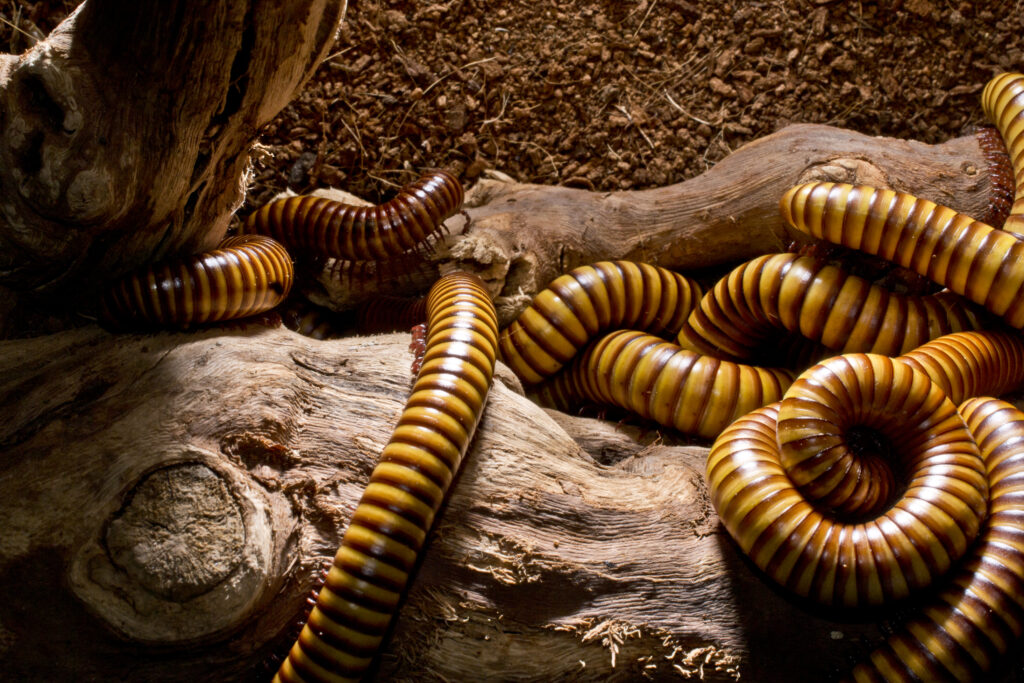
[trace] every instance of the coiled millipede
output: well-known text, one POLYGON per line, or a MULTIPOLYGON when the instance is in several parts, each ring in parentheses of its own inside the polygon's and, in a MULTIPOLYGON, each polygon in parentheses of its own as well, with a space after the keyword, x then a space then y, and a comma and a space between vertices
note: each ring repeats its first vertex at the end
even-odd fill
POLYGON ((105 293, 101 300, 101 318, 107 322, 116 325, 131 322, 168 326, 182 326, 227 320, 256 314, 273 308, 286 298, 292 286, 294 273, 291 259, 283 246, 268 237, 252 235, 226 238, 215 250, 186 258, 159 263, 142 269, 115 282, 105 293))
POLYGON ((633 328, 655 334, 666 333, 674 336, 701 297, 700 286, 690 279, 660 267, 626 261, 607 261, 579 267, 553 280, 512 323, 501 332, 499 343, 500 356, 525 382, 536 383, 556 373, 598 332, 619 327, 633 328))
POLYGON ((420 247, 441 229, 444 220, 453 215, 461 208, 465 192, 456 177, 443 170, 437 170, 402 188, 394 198, 378 206, 356 206, 316 196, 294 196, 271 201, 249 216, 243 225, 243 232, 269 235, 293 250, 350 261, 378 261, 390 259, 420 247))
POLYGON ((977 441, 990 483, 989 512, 978 539, 961 565, 945 582, 944 587, 924 608, 921 615, 906 624, 853 670, 852 679, 860 683, 880 681, 980 680, 1024 632, 1024 413, 1002 400, 978 398, 960 404, 959 411, 977 441))
POLYGON ((372 473, 307 622, 277 674, 274 681, 331 681, 358 680, 371 662, 391 620, 426 537, 481 416, 491 380, 497 352, 497 317, 487 291, 478 277, 457 272, 440 279, 429 292, 426 353, 421 368, 395 430, 372 473))
POLYGON ((866 352, 897 356, 941 335, 980 327, 980 319, 961 298, 947 291, 931 295, 913 296, 897 294, 814 258, 786 253, 758 257, 732 270, 706 294, 680 330, 677 341, 684 348, 733 360, 745 360, 754 357, 781 328, 818 342, 838 352, 866 352))
MULTIPOLYGON (((965 422, 953 405, 973 393, 999 393, 1024 382, 1024 341, 1018 335, 995 332, 964 332, 943 337, 897 359, 871 354, 836 355, 804 372, 781 401, 752 412, 726 428, 712 446, 706 473, 713 502, 726 529, 760 569, 793 592, 826 604, 873 605, 901 598, 946 572, 967 551, 974 536, 997 525, 998 517, 985 522, 989 484, 995 493, 1002 477, 989 478, 991 451, 1024 443, 1021 427, 1002 427, 996 419, 965 422), (865 426, 884 435, 901 468, 895 471, 881 454, 851 447, 852 433, 865 426), (1004 446, 996 446, 995 430, 1004 446)), ((902 667, 945 667, 950 673, 977 667, 969 662, 992 648, 971 649, 970 643, 986 638, 969 629, 1001 629, 990 614, 970 628, 964 623, 976 618, 976 603, 969 614, 937 617, 942 608, 930 609, 870 660, 891 680, 937 680, 942 677, 923 675, 918 679, 892 673, 902 667)), ((970 561, 941 596, 960 594, 967 583, 991 605, 1020 603, 1024 596, 983 574, 1002 551, 986 550, 992 557, 970 561)), ((1023 562, 1024 537, 1007 551, 1023 562)))
POLYGON ((1015 184, 1013 202, 1008 217, 1004 220, 1003 229, 1018 235, 1024 235, 1024 74, 1016 73, 1003 73, 990 80, 986 85, 982 93, 982 107, 989 119, 995 124, 1001 135, 1008 151, 1015 178, 1015 184))
POLYGON ((812 236, 878 256, 914 271, 984 307, 1016 329, 1024 328, 1024 268, 1018 267, 1024 260, 1024 241, 950 209, 905 193, 862 186, 824 182, 799 185, 787 191, 780 202, 783 217, 793 227, 812 236))

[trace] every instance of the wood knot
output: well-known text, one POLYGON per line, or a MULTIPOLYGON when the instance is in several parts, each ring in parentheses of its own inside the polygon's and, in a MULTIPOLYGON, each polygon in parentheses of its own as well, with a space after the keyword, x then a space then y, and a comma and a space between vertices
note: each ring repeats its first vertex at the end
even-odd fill
POLYGON ((157 470, 140 480, 126 503, 108 525, 105 540, 112 562, 152 593, 169 600, 184 601, 206 592, 225 579, 239 564, 245 539, 245 530, 241 511, 222 478, 204 464, 191 463, 157 470))
POLYGON ((105 521, 100 521, 94 533, 74 554, 68 576, 71 591, 92 611, 116 631, 136 642, 167 645, 201 641, 235 630, 272 596, 276 588, 273 582, 275 542, 270 501, 245 476, 216 465, 211 455, 192 447, 185 453, 177 453, 177 462, 140 474, 119 501, 113 501, 105 521))

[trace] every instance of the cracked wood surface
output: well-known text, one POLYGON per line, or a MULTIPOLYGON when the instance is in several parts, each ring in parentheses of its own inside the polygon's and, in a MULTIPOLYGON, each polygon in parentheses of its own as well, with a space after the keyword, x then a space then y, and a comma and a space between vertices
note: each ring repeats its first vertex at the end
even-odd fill
MULTIPOLYGON (((113 335, 93 327, 41 338, 0 342, 0 401, 10 409, 0 434, 0 656, 9 675, 53 679, 110 679, 129 671, 136 681, 257 679, 268 656, 283 651, 319 567, 333 554, 343 528, 400 411, 411 381, 407 334, 318 341, 251 323, 187 334, 113 335)), ((545 411, 517 394, 515 377, 501 370, 476 438, 435 530, 378 669, 384 680, 623 680, 703 675, 706 680, 823 680, 833 677, 882 638, 873 616, 839 620, 788 598, 761 581, 718 525, 703 480, 704 447, 667 445, 673 438, 641 426, 622 426, 545 411)))

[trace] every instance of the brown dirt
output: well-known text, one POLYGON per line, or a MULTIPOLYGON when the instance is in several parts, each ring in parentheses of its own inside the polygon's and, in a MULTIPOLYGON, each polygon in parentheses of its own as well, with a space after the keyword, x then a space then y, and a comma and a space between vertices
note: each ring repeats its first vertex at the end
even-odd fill
POLYGON ((609 190, 667 185, 699 174, 739 146, 792 122, 828 123, 874 134, 938 142, 984 122, 978 96, 985 82, 996 72, 1024 67, 1020 3, 917 0, 871 2, 799 1, 725 3, 678 0, 522 2, 358 0, 352 2, 337 48, 294 103, 262 133, 266 153, 257 164, 251 202, 256 206, 287 185, 298 191, 330 184, 377 201, 427 167, 446 166, 457 170, 468 185, 489 168, 521 181, 609 190))
MULTIPOLYGON (((1018 1, 883 0, 878 2, 819 0, 725 3, 695 0, 580 0, 536 2, 353 0, 336 48, 293 103, 262 132, 246 213, 286 187, 301 191, 333 185, 378 202, 426 168, 442 166, 456 170, 467 185, 491 168, 520 181, 614 190, 666 185, 697 175, 741 145, 792 122, 828 123, 874 134, 938 142, 984 122, 978 98, 984 83, 998 71, 1024 68, 1024 18, 1018 1)), ((66 0, 6 0, 0 7, 0 45, 19 53, 47 31, 78 3, 66 0)))

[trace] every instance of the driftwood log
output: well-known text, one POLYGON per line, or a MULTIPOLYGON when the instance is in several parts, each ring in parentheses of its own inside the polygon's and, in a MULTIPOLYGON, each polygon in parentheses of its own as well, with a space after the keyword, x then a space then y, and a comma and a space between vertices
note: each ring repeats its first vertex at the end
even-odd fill
MULTIPOLYGON (((491 180, 482 181, 468 191, 465 214, 448 220, 452 235, 430 256, 430 264, 412 280, 405 274, 384 281, 384 292, 407 292, 411 285, 428 286, 440 273, 456 268, 476 273, 489 282, 502 324, 507 324, 528 304, 531 296, 554 278, 573 267, 604 259, 631 259, 686 271, 730 264, 768 252, 785 250, 791 240, 804 242, 807 238, 786 231, 778 211, 778 199, 793 185, 817 180, 866 184, 908 192, 984 220, 990 220, 991 175, 974 136, 965 136, 937 145, 867 136, 833 126, 794 125, 744 146, 701 175, 673 186, 641 191, 598 193, 580 189, 527 185, 491 180)), ((329 266, 309 295, 315 301, 336 310, 347 310, 379 289, 374 279, 355 289, 329 266)))
MULTIPOLYGON (((0 639, 5 675, 28 680, 258 680, 264 663, 287 648, 287 635, 323 561, 332 556, 343 526, 404 402, 411 378, 406 334, 317 342, 283 329, 251 325, 195 333, 115 336, 94 327, 0 347, 0 393, 8 416, 0 430, 3 457, 0 472, 0 639)), ((718 525, 703 482, 704 448, 657 445, 655 433, 546 412, 507 388, 517 383, 505 373, 496 384, 468 459, 436 530, 381 664, 380 678, 418 680, 624 680, 680 676, 724 680, 827 680, 882 637, 863 615, 837 621, 779 595, 753 572, 718 525)))
MULTIPOLYGON (((403 403, 411 381, 407 334, 319 341, 253 322, 181 334, 114 335, 92 325, 48 336, 0 342, 0 542, 0 661, 8 678, 40 680, 259 680, 285 650, 322 563, 333 555, 343 528, 403 403)), ((827 613, 775 590, 737 553, 709 506, 703 475, 704 447, 671 445, 676 435, 546 412, 519 396, 517 382, 505 369, 499 376, 467 461, 433 535, 376 673, 385 680, 603 680, 672 679, 781 681, 834 679, 868 651, 912 606, 867 613, 827 613)), ((607 195, 557 188, 491 184, 478 191, 468 233, 453 235, 453 263, 492 267, 490 283, 531 293, 550 273, 595 258, 655 256, 657 262, 698 267, 778 249, 777 191, 809 176, 874 182, 916 192, 980 216, 989 201, 985 165, 971 137, 932 147, 870 138, 830 128, 799 126, 745 148, 704 176, 661 190, 607 195), (469 247, 502 241, 509 246, 503 254, 469 247)), ((1019 657, 1000 676, 1019 678, 1019 657)))

